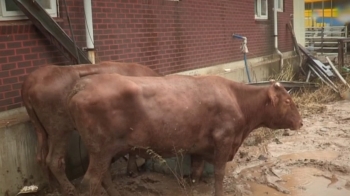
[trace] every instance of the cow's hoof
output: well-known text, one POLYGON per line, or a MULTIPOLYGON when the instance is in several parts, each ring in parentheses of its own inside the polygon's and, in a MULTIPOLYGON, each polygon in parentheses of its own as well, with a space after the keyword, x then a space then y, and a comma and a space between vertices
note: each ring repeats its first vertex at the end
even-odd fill
POLYGON ((194 179, 190 176, 192 175, 183 175, 183 179, 187 184, 192 185, 199 183, 197 182, 199 181, 194 179))
POLYGON ((134 172, 130 171, 132 172, 128 172, 128 176, 132 178, 135 178, 139 176, 139 173, 138 172, 134 172))

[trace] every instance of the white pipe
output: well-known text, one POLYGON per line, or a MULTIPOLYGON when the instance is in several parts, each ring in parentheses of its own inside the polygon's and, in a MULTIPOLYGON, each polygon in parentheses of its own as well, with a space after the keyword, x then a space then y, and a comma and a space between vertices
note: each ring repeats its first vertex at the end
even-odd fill
POLYGON ((277 25, 278 27, 277 10, 278 0, 274 0, 274 9, 273 7, 274 15, 274 41, 275 49, 276 53, 280 56, 280 69, 284 68, 283 67, 283 55, 278 48, 278 30, 277 25))
POLYGON ((93 25, 92 18, 92 7, 91 0, 84 0, 85 21, 86 39, 86 43, 88 54, 89 60, 94 64, 95 64, 95 60, 94 45, 93 25))

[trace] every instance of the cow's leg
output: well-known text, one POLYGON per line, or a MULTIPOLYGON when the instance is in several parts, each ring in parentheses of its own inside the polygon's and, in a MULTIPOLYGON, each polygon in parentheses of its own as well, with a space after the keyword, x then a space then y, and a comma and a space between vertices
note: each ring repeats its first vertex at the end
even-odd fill
POLYGON ((101 153, 90 153, 89 156, 89 166, 83 178, 79 187, 79 192, 80 192, 82 196, 106 196, 108 195, 106 191, 103 187, 102 185, 102 181, 104 181, 109 186, 110 186, 111 180, 110 175, 105 175, 110 171, 108 171, 111 161, 112 157, 110 156, 106 156, 105 157, 106 153, 99 152, 101 153), (110 182, 108 182, 108 178, 110 178, 110 182))
POLYGON ((48 149, 47 134, 38 117, 31 103, 30 104, 28 99, 24 99, 24 103, 25 103, 28 114, 35 129, 36 134, 37 138, 37 151, 36 158, 37 162, 41 167, 45 178, 49 183, 49 188, 51 189, 57 185, 54 177, 53 177, 51 172, 46 162, 46 158, 48 154, 48 149))
POLYGON ((127 172, 130 177, 137 177, 138 175, 138 168, 136 160, 136 153, 134 151, 130 151, 132 152, 129 152, 129 157, 127 165, 127 172))
POLYGON ((112 181, 112 177, 110 172, 108 170, 104 176, 103 181, 102 179, 103 186, 109 195, 110 196, 118 196, 120 195, 118 190, 115 187, 112 181))
POLYGON ((49 184, 49 190, 50 192, 53 191, 53 188, 56 187, 58 188, 58 183, 52 172, 47 164, 46 159, 48 155, 48 149, 49 149, 47 140, 47 136, 45 135, 45 131, 43 130, 41 126, 40 127, 33 122, 36 130, 41 129, 41 131, 36 131, 38 140, 37 143, 37 161, 41 167, 43 172, 44 177, 46 178, 49 184))
POLYGON ((204 169, 204 160, 199 156, 195 155, 191 155, 191 182, 194 183, 199 182, 200 179, 204 169))
POLYGON ((77 194, 76 190, 67 177, 65 171, 65 163, 64 159, 66 150, 67 143, 69 134, 64 134, 59 136, 49 137, 49 151, 48 155, 46 159, 47 164, 60 185, 61 190, 63 195, 66 196, 76 196, 77 194))
POLYGON ((214 167, 214 176, 215 182, 214 186, 215 192, 215 196, 223 196, 224 193, 223 188, 223 181, 225 173, 225 167, 232 147, 232 143, 229 139, 224 137, 224 134, 220 133, 219 132, 219 136, 215 138, 214 167))

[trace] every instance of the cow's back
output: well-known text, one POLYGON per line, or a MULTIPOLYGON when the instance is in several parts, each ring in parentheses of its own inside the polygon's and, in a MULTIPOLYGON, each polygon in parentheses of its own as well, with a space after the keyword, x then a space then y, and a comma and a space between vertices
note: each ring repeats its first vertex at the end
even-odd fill
POLYGON ((106 73, 119 73, 123 75, 137 76, 141 75, 160 76, 158 74, 149 68, 138 64, 131 63, 101 62, 103 63, 93 65, 89 64, 60 67, 62 66, 50 65, 39 68, 30 74, 28 76, 24 82, 22 88, 22 98, 25 106, 35 108, 39 116, 46 116, 50 112, 54 112, 63 118, 67 115, 62 107, 65 103, 66 97, 77 81, 82 77, 95 74, 106 73), (56 113, 56 108, 59 113, 56 113))
POLYGON ((75 70, 78 72, 80 77, 84 77, 90 75, 96 74, 111 73, 117 73, 121 75, 130 76, 160 76, 160 74, 159 74, 153 70, 145 66, 143 66, 137 63, 126 63, 107 61, 103 61, 105 62, 102 62, 97 65, 89 65, 91 66, 79 65, 75 66, 75 70))

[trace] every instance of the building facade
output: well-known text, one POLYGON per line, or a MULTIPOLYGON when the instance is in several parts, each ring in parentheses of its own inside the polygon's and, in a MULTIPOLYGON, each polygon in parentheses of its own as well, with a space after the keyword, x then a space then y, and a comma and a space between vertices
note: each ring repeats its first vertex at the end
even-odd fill
MULTIPOLYGON (((273 0, 226 0, 222 1, 204 0, 183 0, 179 1, 161 0, 92 0, 93 31, 96 56, 96 62, 109 60, 113 61, 141 63, 163 74, 168 74, 242 60, 242 55, 239 46, 242 42, 232 39, 233 33, 248 37, 249 58, 258 57, 274 53, 273 10, 273 0)), ((17 10, 12 0, 0 0, 1 11, 0 20, 0 111, 8 110, 21 107, 20 89, 23 81, 28 74, 39 67, 48 64, 68 65, 72 63, 61 54, 23 14, 17 10)), ((84 4, 83 0, 44 0, 36 0, 54 17, 56 22, 71 36, 66 10, 70 19, 75 39, 80 47, 86 47, 86 43, 85 20, 84 4)), ((279 51, 284 52, 293 50, 292 39, 286 26, 293 11, 293 1, 278 0, 278 31, 279 51)))

